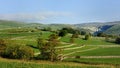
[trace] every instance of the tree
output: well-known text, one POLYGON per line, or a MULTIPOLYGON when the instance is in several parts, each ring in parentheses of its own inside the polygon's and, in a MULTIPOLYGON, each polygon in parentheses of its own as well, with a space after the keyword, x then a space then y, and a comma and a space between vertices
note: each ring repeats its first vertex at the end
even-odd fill
POLYGON ((59 32, 59 36, 63 37, 64 36, 68 33, 67 32, 66 30, 62 30, 59 32))
POLYGON ((0 39, 0 54, 1 56, 4 52, 6 48, 6 44, 4 40, 2 39, 0 39))
POLYGON ((79 33, 77 32, 73 34, 72 37, 73 38, 78 38, 79 37, 79 33))
POLYGON ((74 38, 70 38, 70 43, 74 43, 75 39, 74 38))
POLYGON ((120 37, 116 38, 115 42, 118 44, 120 44, 120 37))
POLYGON ((58 39, 58 35, 56 34, 51 34, 49 37, 49 41, 52 40, 58 39))
POLYGON ((59 52, 58 54, 59 50, 60 49, 56 49, 56 46, 60 45, 59 44, 59 40, 58 42, 57 35, 55 34, 51 34, 49 39, 46 43, 43 39, 38 39, 38 47, 41 53, 39 56, 40 59, 47 60, 54 61, 58 60, 58 58, 59 52))
POLYGON ((101 32, 96 35, 99 37, 106 37, 106 34, 102 32, 101 32))
POLYGON ((90 39, 90 35, 85 35, 85 40, 89 40, 90 39))
POLYGON ((81 34, 82 35, 86 35, 87 33, 85 31, 81 31, 80 35, 81 34))
POLYGON ((110 40, 110 39, 107 35, 105 38, 106 43, 107 42, 111 41, 110 40))
POLYGON ((27 46, 21 45, 15 44, 17 45, 11 45, 7 46, 7 48, 5 50, 4 57, 15 59, 29 59, 33 57, 34 56, 34 52, 33 49, 27 46))

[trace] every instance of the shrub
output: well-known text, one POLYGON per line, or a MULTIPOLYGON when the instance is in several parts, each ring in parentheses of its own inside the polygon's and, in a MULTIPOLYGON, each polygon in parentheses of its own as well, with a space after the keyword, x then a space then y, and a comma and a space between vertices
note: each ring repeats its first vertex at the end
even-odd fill
POLYGON ((75 41, 75 39, 74 38, 70 38, 70 43, 74 43, 75 41))
POLYGON ((62 30, 59 32, 59 36, 63 37, 64 36, 68 33, 67 32, 66 30, 62 30))
POLYGON ((120 37, 116 38, 115 42, 118 44, 120 44, 120 37))
POLYGON ((76 59, 79 59, 81 57, 79 56, 75 56, 76 59))
POLYGON ((59 49, 54 48, 59 45, 59 42, 55 34, 52 34, 47 42, 43 39, 42 38, 38 38, 38 42, 37 40, 38 44, 38 46, 37 44, 39 51, 40 49, 40 53, 42 54, 38 55, 37 59, 47 60, 54 61, 58 60, 58 56, 59 52, 58 54, 59 50, 58 52, 59 49))
POLYGON ((72 36, 72 38, 78 38, 79 36, 79 34, 78 33, 74 33, 72 36))
POLYGON ((4 40, 0 39, 0 55, 2 55, 5 50, 6 46, 6 44, 4 40))
POLYGON ((106 37, 106 34, 102 32, 101 32, 96 35, 99 37, 106 37))
POLYGON ((5 49, 4 57, 8 58, 17 59, 29 59, 33 57, 34 56, 34 52, 33 52, 32 48, 28 47, 29 46, 17 45, 9 45, 11 46, 7 46, 6 51, 5 49))
POLYGON ((90 35, 85 35, 85 40, 89 40, 90 39, 90 35))

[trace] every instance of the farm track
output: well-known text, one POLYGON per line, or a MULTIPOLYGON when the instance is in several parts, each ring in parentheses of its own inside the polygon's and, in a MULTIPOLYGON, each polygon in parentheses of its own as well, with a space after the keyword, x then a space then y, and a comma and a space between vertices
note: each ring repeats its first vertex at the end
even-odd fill
POLYGON ((85 47, 85 45, 83 45, 83 46, 71 48, 67 48, 63 50, 70 50, 77 49, 85 47))
POLYGON ((120 56, 80 56, 80 58, 120 58, 120 56))
POLYGON ((35 41, 35 39, 25 39, 25 37, 31 37, 29 36, 23 36, 19 37, 15 37, 10 39, 11 40, 26 40, 29 41, 27 40, 31 41, 35 41))
MULTIPOLYGON (((93 58, 120 58, 120 56, 79 56, 79 58, 90 58, 88 59, 93 58)), ((70 58, 76 58, 76 56, 71 56, 73 57, 66 57, 63 59, 70 58)))
POLYGON ((69 44, 71 45, 61 46, 55 48, 61 48, 70 47, 76 44, 69 44))
POLYGON ((12 40, 16 40, 21 39, 27 36, 20 36, 22 37, 16 37, 10 39, 12 40))
POLYGON ((85 50, 72 52, 64 55, 65 56, 66 56, 79 52, 83 52, 87 51, 94 50, 100 47, 94 47, 96 48, 87 49, 85 50))

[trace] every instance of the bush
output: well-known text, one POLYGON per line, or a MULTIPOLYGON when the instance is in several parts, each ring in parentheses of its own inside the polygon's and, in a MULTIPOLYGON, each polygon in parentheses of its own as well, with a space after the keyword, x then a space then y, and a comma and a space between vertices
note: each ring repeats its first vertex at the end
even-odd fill
POLYGON ((79 33, 74 33, 72 36, 72 38, 78 38, 79 37, 79 33))
POLYGON ((116 38, 116 41, 114 41, 118 44, 120 44, 120 37, 116 38))
POLYGON ((59 32, 59 36, 63 37, 64 36, 68 33, 67 32, 66 30, 62 30, 59 32))
POLYGON ((90 39, 90 35, 85 35, 85 40, 89 40, 90 39))
POLYGON ((4 40, 0 39, 0 55, 2 55, 5 50, 6 46, 6 44, 4 40))
POLYGON ((29 59, 33 57, 34 56, 34 52, 33 51, 30 47, 21 45, 9 45, 11 46, 7 46, 6 51, 5 49, 4 57, 8 58, 17 59, 29 59))
POLYGON ((99 37, 106 37, 106 34, 102 32, 101 32, 96 35, 99 37))
POLYGON ((70 38, 70 43, 74 43, 75 41, 75 39, 74 38, 70 38))

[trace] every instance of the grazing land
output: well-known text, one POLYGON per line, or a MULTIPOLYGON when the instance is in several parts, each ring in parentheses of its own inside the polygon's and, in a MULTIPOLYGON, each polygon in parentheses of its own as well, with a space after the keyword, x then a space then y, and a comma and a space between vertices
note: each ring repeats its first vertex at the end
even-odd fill
MULTIPOLYGON (((68 33, 66 36, 60 37, 58 39, 60 43, 61 44, 55 47, 59 49, 60 48, 62 49, 63 59, 63 60, 59 62, 60 61, 53 62, 41 60, 34 60, 34 59, 26 61, 27 60, 20 60, 10 59, 0 58, 0 67, 3 68, 17 68, 15 67, 22 68, 40 68, 38 67, 45 68, 82 68, 89 68, 87 67, 94 68, 98 67, 103 68, 103 67, 105 68, 120 67, 120 45, 112 42, 105 41, 105 37, 98 37, 90 36, 92 37, 88 40, 84 40, 85 35, 79 35, 79 37, 78 38, 74 38, 74 43, 71 43, 70 41, 72 34, 68 33)), ((33 49, 34 51, 34 55, 36 56, 40 54, 40 50, 37 47, 37 43, 38 45, 37 39, 40 37, 44 39, 44 40, 49 39, 50 35, 56 33, 53 31, 48 31, 36 30, 32 28, 12 28, 10 29, 1 29, 0 32, 0 38, 5 40, 7 44, 11 45, 16 44, 27 46, 33 49), (33 30, 35 31, 32 31, 33 30)))

